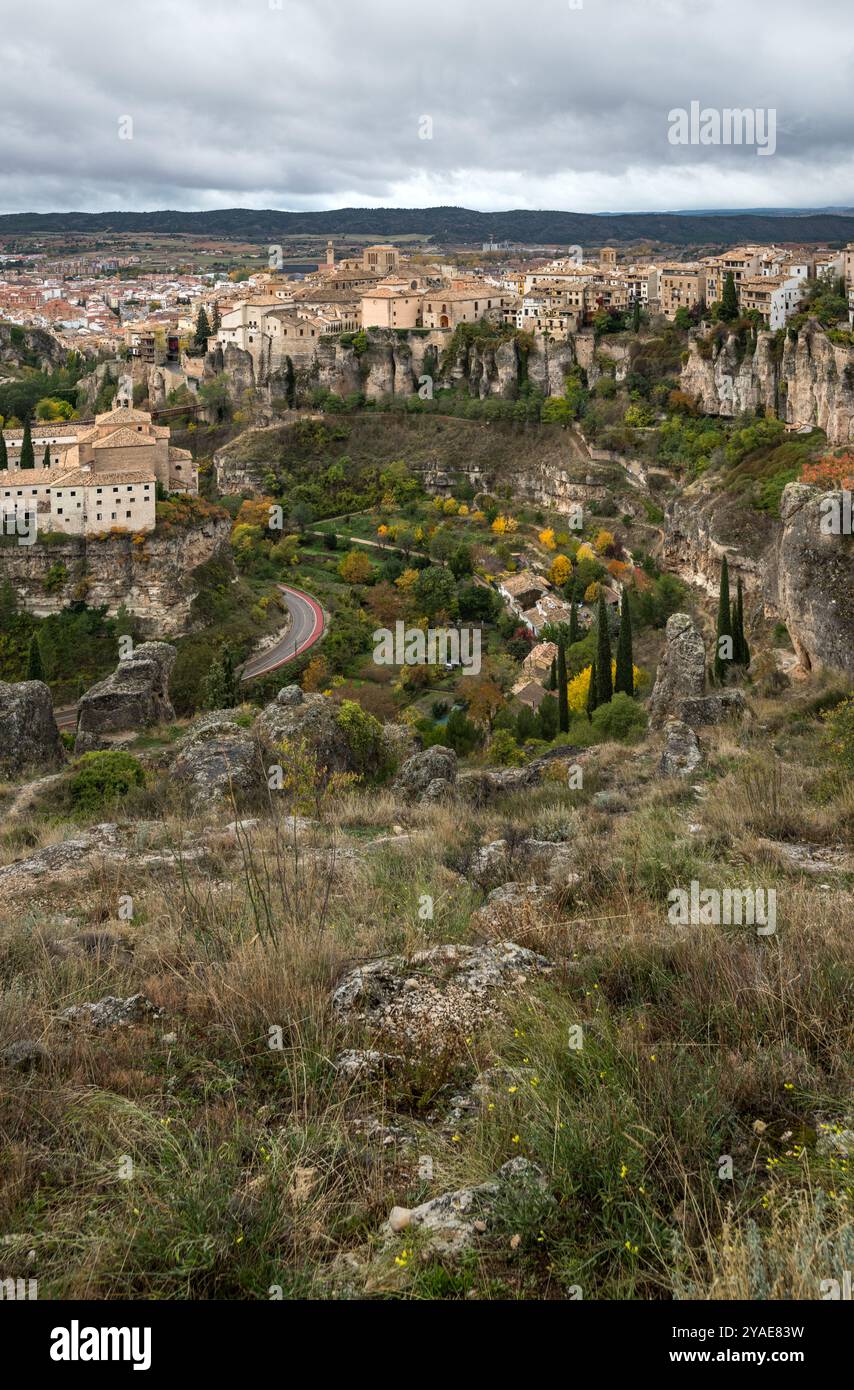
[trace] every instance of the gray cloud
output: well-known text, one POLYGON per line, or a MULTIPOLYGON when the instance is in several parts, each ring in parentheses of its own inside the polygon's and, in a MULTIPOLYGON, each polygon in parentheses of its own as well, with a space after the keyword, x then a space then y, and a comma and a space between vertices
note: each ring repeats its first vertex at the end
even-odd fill
POLYGON ((390 0, 281 0, 147 0, 142 4, 87 0, 60 7, 52 0, 34 0, 7 19, 0 104, 4 132, 0 206, 3 211, 256 205, 295 209, 355 205, 463 204, 481 208, 560 207, 583 211, 735 206, 809 206, 854 203, 848 83, 854 37, 846 1, 742 0, 587 0, 576 10, 565 0, 438 1, 406 6, 390 0), (696 100, 704 107, 775 108, 778 151, 768 159, 747 148, 669 145, 667 112, 696 100), (133 119, 133 140, 119 140, 119 119, 133 119), (419 139, 419 120, 432 118, 433 139, 419 139))

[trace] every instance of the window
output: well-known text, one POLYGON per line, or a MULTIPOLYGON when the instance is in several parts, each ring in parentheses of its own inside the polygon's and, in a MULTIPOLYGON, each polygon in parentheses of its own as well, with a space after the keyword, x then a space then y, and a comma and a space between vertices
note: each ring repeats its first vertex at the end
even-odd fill
POLYGON ((131 510, 127 510, 126 513, 126 518, 131 518, 132 513, 131 510))

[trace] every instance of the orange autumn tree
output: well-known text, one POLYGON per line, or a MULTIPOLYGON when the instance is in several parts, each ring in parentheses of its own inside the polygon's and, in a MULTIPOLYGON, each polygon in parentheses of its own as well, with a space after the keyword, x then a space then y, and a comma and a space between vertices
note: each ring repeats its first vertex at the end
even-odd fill
POLYGON ((838 457, 829 455, 814 462, 803 465, 800 481, 807 484, 827 487, 831 489, 854 490, 854 454, 847 452, 838 457))

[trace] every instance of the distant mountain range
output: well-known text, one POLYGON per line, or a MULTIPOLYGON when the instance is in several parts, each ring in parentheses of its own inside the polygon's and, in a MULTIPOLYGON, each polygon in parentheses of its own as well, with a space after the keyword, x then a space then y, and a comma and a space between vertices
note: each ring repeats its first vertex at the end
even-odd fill
POLYGON ((580 244, 661 242, 676 246, 727 244, 742 242, 825 242, 838 244, 854 240, 854 214, 844 211, 751 210, 747 211, 597 214, 521 209, 505 212, 481 212, 455 206, 413 209, 347 208, 316 212, 295 212, 236 208, 202 211, 19 213, 0 215, 0 236, 112 232, 178 234, 262 242, 298 235, 392 237, 419 234, 443 245, 477 245, 490 239, 525 244, 580 244))

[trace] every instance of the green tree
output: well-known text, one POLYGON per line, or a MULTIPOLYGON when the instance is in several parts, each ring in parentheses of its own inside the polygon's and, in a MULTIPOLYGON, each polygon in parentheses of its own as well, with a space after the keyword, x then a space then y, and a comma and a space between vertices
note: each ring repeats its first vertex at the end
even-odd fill
POLYGON ((38 681, 45 681, 45 675, 38 638, 34 632, 30 641, 28 655, 27 680, 38 681))
POLYGON ((46 443, 42 463, 42 467, 49 470, 51 461, 50 458, 50 445, 46 443))
POLYGON ((204 689, 204 704, 207 709, 219 709, 232 708, 240 702, 240 684, 234 669, 234 655, 229 645, 224 643, 212 662, 207 674, 204 689))
POLYGON ((586 704, 586 713, 589 721, 592 721, 592 717, 597 705, 597 675, 596 662, 595 659, 591 662, 590 674, 586 704))
POLYGON ((631 328, 633 333, 638 334, 641 324, 641 309, 639 297, 636 297, 633 304, 631 328))
POLYGON ((195 343, 198 348, 206 348, 208 339, 211 335, 211 327, 204 306, 200 305, 197 317, 194 338, 195 343))
POLYGON ((220 330, 221 324, 221 317, 217 301, 215 302, 210 323, 210 336, 216 336, 220 330))
POLYGON ((620 627, 617 646, 614 688, 615 693, 621 692, 630 696, 634 696, 633 648, 630 604, 627 591, 624 590, 621 604, 620 627))
POLYGON ((728 272, 725 278, 724 286, 719 317, 726 321, 731 321, 739 317, 738 296, 732 272, 728 272))
POLYGON ((8 458, 6 442, 1 429, 0 432, 0 470, 8 470, 8 458))
POLYGON ((596 702, 597 706, 610 702, 613 694, 612 661, 610 639, 608 629, 608 617, 604 594, 600 587, 597 616, 597 646, 596 669, 597 673, 596 694, 596 702))
POLYGON ((746 668, 750 663, 750 652, 744 630, 744 611, 743 588, 740 574, 737 583, 737 592, 735 622, 734 626, 735 646, 735 658, 738 663, 746 668))
POLYGON ((552 660, 546 688, 550 691, 555 691, 557 688, 557 660, 555 656, 552 660))
POLYGON ((413 588, 413 594, 421 613, 431 620, 441 611, 452 617, 456 599, 456 587, 452 574, 444 568, 437 566, 432 566, 420 571, 413 588))
POLYGON ((559 714, 557 700, 549 694, 541 702, 537 714, 537 720, 539 728, 539 736, 546 741, 551 741, 558 732, 559 722, 559 714))
POLYGON ((568 700, 566 654, 564 642, 562 638, 558 644, 557 667, 558 693, 558 723, 560 732, 567 732, 569 727, 569 715, 568 700))
POLYGON ((732 628, 732 616, 730 604, 728 562, 725 555, 722 562, 715 650, 713 668, 716 681, 723 682, 728 666, 734 655, 734 644, 732 628), (729 649, 729 655, 723 654, 729 649))
POLYGON ((21 449, 20 464, 20 469, 34 469, 35 465, 33 444, 32 442, 30 421, 28 416, 25 422, 21 449))

